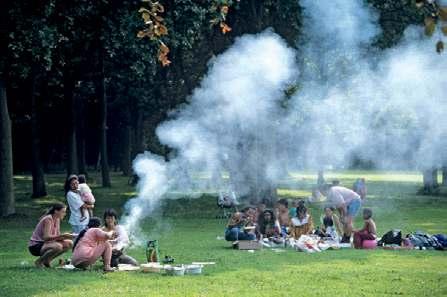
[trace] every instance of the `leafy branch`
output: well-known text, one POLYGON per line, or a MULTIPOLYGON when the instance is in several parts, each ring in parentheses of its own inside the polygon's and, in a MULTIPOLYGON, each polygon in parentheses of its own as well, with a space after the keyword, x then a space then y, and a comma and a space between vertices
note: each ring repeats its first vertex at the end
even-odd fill
POLYGON ((169 50, 168 46, 165 45, 161 39, 164 36, 168 34, 168 30, 164 23, 164 18, 159 15, 164 13, 164 9, 163 5, 158 2, 153 2, 149 0, 142 0, 142 2, 147 3, 146 7, 141 7, 138 12, 140 13, 144 23, 145 28, 141 30, 137 33, 137 38, 144 38, 146 37, 159 43, 158 59, 161 63, 163 67, 168 66, 171 62, 168 58, 169 50))
POLYGON ((425 29, 425 34, 428 36, 433 36, 438 29, 442 34, 439 41, 436 44, 436 50, 440 55, 444 49, 444 42, 442 39, 442 35, 447 36, 447 6, 442 6, 435 0, 416 0, 415 3, 418 8, 423 10, 425 17, 424 21, 425 29))

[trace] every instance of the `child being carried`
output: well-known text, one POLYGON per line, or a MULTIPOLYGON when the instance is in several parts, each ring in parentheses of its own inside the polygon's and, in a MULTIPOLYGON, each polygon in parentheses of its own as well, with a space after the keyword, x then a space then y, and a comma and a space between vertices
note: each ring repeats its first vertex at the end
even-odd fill
MULTIPOLYGON (((95 203, 95 199, 89 186, 87 185, 86 180, 86 176, 84 175, 79 175, 78 177, 79 183, 78 190, 80 194, 82 200, 85 204, 90 205, 94 205, 95 203)), ((87 218, 87 214, 91 217, 93 216, 93 212, 91 208, 82 208, 81 211, 82 216, 79 221, 83 221, 87 218)))

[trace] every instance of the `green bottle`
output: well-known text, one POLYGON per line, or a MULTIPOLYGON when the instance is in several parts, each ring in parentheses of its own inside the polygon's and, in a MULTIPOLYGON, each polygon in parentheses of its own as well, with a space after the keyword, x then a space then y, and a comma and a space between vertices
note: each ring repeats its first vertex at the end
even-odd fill
POLYGON ((149 240, 147 243, 146 254, 148 264, 150 262, 159 262, 159 258, 158 241, 156 240, 149 240))

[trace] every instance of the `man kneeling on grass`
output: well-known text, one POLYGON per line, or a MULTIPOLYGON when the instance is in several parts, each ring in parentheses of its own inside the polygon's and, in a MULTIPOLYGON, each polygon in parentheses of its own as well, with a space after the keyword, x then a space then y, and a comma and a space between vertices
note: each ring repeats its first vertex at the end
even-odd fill
POLYGON ((29 242, 29 250, 32 255, 39 257, 35 262, 36 267, 50 267, 51 260, 64 253, 72 247, 72 234, 68 233, 60 234, 60 221, 66 216, 66 206, 62 203, 54 203, 44 216, 41 217, 33 233, 29 242))

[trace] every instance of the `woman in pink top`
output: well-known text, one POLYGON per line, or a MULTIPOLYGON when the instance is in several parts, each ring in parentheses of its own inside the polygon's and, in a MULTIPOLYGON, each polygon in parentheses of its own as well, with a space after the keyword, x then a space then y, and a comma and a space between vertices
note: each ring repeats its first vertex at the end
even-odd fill
POLYGON ((101 224, 101 219, 94 217, 89 220, 87 228, 82 231, 77 238, 74 244, 72 259, 72 264, 78 268, 84 269, 96 262, 98 258, 102 256, 104 263, 104 271, 109 272, 113 271, 110 266, 112 253, 112 247, 108 240, 113 239, 114 235, 114 232, 105 232, 99 228, 101 224))
POLYGON ((31 254, 39 257, 35 262, 36 267, 50 267, 50 264, 53 259, 65 252, 72 247, 72 234, 68 233, 60 234, 60 221, 66 216, 66 206, 62 203, 55 203, 39 221, 30 239, 28 247, 31 254))

